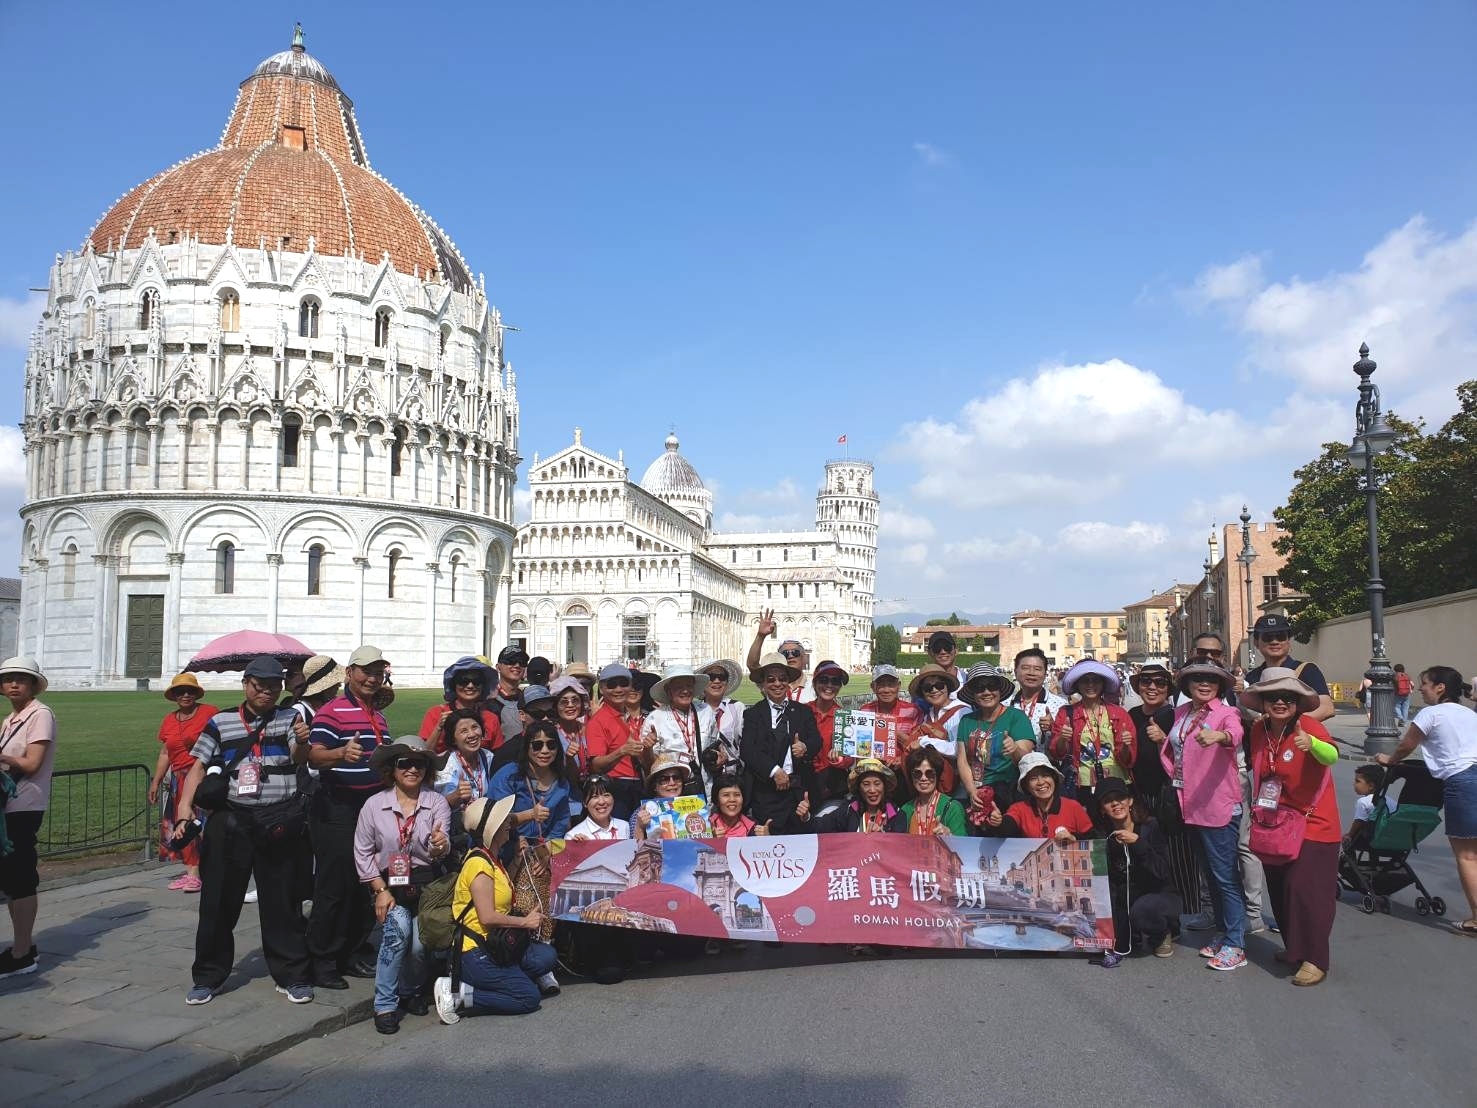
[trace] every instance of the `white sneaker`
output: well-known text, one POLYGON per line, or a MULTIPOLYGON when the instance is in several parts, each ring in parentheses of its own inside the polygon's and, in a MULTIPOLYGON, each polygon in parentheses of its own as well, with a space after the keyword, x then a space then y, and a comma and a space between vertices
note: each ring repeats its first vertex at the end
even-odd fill
POLYGON ((440 977, 434 982, 433 991, 434 1001, 438 1016, 441 1022, 446 1025, 452 1025, 458 1022, 461 1018, 458 1012, 459 997, 453 994, 451 979, 447 977, 440 977))
POLYGON ((247 890, 242 901, 247 904, 257 903, 258 899, 258 890, 253 886, 247 890))
POLYGON ((552 970, 535 980, 542 997, 552 997, 560 994, 561 988, 554 974, 552 970))

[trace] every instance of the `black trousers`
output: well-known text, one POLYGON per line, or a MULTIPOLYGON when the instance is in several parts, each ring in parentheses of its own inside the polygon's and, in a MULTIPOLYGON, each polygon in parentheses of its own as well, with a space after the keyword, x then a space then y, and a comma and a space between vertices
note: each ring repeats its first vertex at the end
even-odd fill
POLYGON ((1129 950, 1129 943, 1136 938, 1156 944, 1166 935, 1176 935, 1179 930, 1179 921, 1183 906, 1181 899, 1175 892, 1156 892, 1144 894, 1136 898, 1126 912, 1120 898, 1114 897, 1115 949, 1121 952, 1129 950))
POLYGON ((309 849, 305 838, 278 840, 262 845, 253 844, 251 814, 229 810, 210 815, 205 824, 201 848, 201 882, 195 958, 192 969, 193 984, 219 989, 234 968, 234 929, 242 912, 244 894, 253 875, 256 880, 263 952, 269 973, 277 984, 287 986, 310 983, 309 962, 300 905, 292 900, 293 877, 309 849))
POLYGON ((366 887, 358 880, 353 855, 353 839, 359 813, 372 792, 321 787, 313 798, 309 824, 315 866, 312 909, 307 928, 307 946, 315 968, 341 973, 370 932, 374 923, 371 901, 366 887))

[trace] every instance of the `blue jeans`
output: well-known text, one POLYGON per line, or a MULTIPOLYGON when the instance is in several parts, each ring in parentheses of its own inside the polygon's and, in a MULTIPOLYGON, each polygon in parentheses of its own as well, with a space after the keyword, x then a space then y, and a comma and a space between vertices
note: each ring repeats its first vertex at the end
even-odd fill
POLYGON ((1396 721, 1400 723, 1408 723, 1410 696, 1408 694, 1404 696, 1396 696, 1394 704, 1394 712, 1396 721))
POLYGON ((1245 942, 1245 905, 1241 879, 1238 867, 1239 833, 1242 816, 1234 816, 1227 825, 1217 828, 1196 827, 1202 844, 1209 883, 1212 905, 1218 928, 1225 937, 1226 945, 1244 949, 1245 942))
POLYGON ((420 938, 418 923, 403 906, 396 904, 387 912, 376 964, 374 1010, 377 1014, 396 1011, 400 997, 414 996, 420 992, 424 976, 425 954, 420 938))
POLYGON ((462 953, 461 981, 473 991, 472 1004, 462 1010, 465 1015, 494 1014, 528 1014, 540 1008, 541 998, 535 979, 553 971, 557 961, 556 952, 550 944, 530 942, 520 966, 498 967, 481 948, 462 953))

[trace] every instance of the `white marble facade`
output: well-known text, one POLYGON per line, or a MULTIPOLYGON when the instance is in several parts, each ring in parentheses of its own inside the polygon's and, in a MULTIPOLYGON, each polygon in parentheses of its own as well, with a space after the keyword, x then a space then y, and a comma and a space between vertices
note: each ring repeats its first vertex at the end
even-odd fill
POLYGON ((713 533, 713 499, 672 435, 637 484, 619 452, 614 458, 589 449, 577 428, 572 445, 530 465, 531 519, 519 528, 514 547, 510 639, 560 663, 582 661, 594 667, 613 661, 699 664, 713 657, 744 658, 762 609, 774 607, 782 636, 800 638, 814 662, 828 657, 851 669, 869 665, 877 502, 869 462, 828 462, 825 483, 817 497, 817 528, 805 532, 713 533))

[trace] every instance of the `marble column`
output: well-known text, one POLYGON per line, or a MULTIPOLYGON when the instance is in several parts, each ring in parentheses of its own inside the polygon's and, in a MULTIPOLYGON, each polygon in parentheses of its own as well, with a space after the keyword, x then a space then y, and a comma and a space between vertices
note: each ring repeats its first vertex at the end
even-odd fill
POLYGON ((37 630, 34 657, 44 673, 46 662, 45 648, 46 638, 46 620, 49 560, 37 557, 32 563, 35 570, 35 579, 36 599, 34 609, 37 630))
POLYGON ((476 574, 476 632, 474 641, 479 645, 479 651, 488 657, 494 657, 494 649, 488 635, 490 624, 487 597, 490 574, 487 570, 479 570, 476 574))
POLYGON ((279 591, 280 571, 284 560, 282 554, 273 552, 266 555, 267 565, 267 630, 274 634, 278 632, 279 591))
POLYGON ((168 552, 166 556, 168 572, 164 608, 163 677, 169 677, 180 671, 179 639, 182 593, 182 566, 185 558, 183 552, 168 552))
POLYGON ((440 573, 438 562, 428 562, 426 568, 425 609, 424 613, 425 665, 427 672, 434 672, 436 665, 436 641, 438 586, 440 573))
POLYGON ((370 563, 368 557, 354 557, 354 562, 357 572, 356 598, 354 628, 354 647, 365 642, 365 609, 367 574, 370 563))

